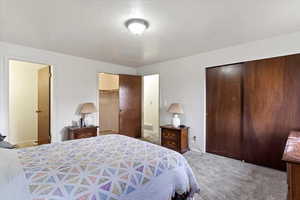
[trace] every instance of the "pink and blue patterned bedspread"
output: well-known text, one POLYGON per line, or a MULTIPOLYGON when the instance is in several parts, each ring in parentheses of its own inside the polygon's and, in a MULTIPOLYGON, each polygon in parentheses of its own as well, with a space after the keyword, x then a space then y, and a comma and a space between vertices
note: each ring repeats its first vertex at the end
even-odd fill
POLYGON ((28 188, 33 200, 107 200, 144 200, 148 199, 159 200, 170 200, 175 193, 184 193, 188 192, 192 195, 200 190, 191 169, 183 156, 178 153, 159 146, 124 136, 118 135, 107 135, 93 138, 69 141, 61 143, 45 145, 18 150, 18 157, 24 172, 28 188))

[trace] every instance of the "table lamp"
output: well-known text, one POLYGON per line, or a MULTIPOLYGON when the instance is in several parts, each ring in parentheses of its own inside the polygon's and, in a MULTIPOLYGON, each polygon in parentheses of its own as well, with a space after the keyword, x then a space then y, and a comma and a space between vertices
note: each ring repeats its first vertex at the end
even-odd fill
POLYGON ((80 113, 82 115, 81 120, 81 127, 84 126, 82 127, 86 127, 86 123, 85 121, 86 115, 90 114, 95 113, 97 112, 96 105, 95 107, 94 103, 84 103, 81 108, 80 113))
POLYGON ((172 103, 174 104, 171 104, 168 110, 168 112, 172 113, 173 114, 172 125, 175 127, 179 127, 180 125, 180 119, 178 115, 181 114, 183 114, 184 113, 182 108, 181 104, 177 103, 172 103))

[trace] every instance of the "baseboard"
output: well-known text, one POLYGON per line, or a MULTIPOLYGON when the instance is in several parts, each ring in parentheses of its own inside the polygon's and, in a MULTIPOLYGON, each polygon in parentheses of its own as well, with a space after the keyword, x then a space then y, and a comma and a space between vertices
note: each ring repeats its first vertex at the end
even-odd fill
POLYGON ((35 140, 29 140, 27 141, 20 141, 14 142, 14 144, 22 146, 32 145, 37 144, 37 141, 35 140))
POLYGON ((154 132, 153 131, 144 129, 144 131, 143 129, 144 134, 153 134, 154 132))

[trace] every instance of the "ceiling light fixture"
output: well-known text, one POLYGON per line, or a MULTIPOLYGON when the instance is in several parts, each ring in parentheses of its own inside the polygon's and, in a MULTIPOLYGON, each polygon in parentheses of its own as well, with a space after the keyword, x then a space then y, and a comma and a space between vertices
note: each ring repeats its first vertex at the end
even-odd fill
POLYGON ((149 23, 146 20, 137 18, 132 18, 134 19, 130 19, 125 22, 125 26, 127 27, 130 32, 136 35, 140 35, 144 33, 145 30, 149 27, 149 23))

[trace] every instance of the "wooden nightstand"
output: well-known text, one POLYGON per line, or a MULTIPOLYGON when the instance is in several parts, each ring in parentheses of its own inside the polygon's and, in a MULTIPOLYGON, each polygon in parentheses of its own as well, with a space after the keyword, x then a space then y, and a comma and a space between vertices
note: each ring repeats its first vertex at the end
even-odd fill
POLYGON ((69 127, 68 130, 68 138, 69 140, 78 139, 93 137, 97 136, 97 126, 94 126, 90 127, 81 127, 83 128, 77 127, 69 127))
POLYGON ((162 146, 169 148, 176 151, 180 153, 184 153, 188 151, 189 150, 188 139, 188 133, 189 127, 179 128, 174 127, 171 125, 160 126, 161 130, 161 140, 162 146))

